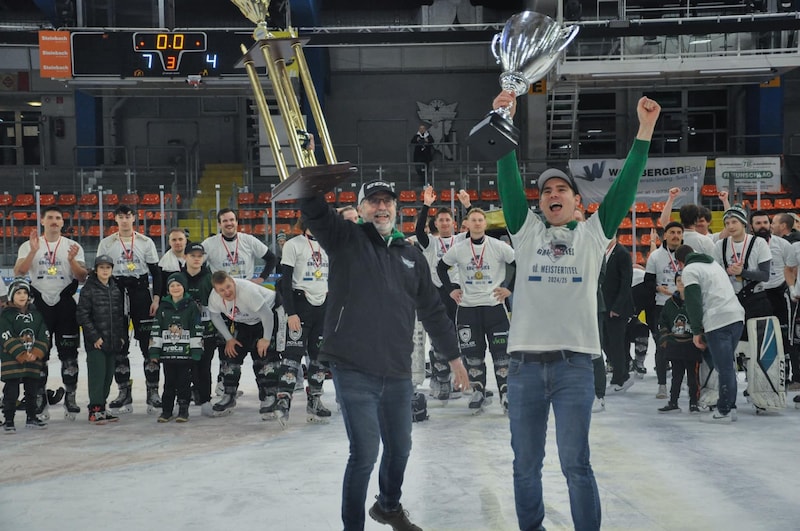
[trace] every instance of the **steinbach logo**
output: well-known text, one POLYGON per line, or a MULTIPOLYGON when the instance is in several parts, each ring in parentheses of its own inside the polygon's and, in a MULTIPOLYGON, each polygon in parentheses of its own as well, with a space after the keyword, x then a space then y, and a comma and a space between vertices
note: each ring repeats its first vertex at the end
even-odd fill
POLYGON ((578 174, 573 175, 575 178, 585 180, 591 182, 602 178, 605 170, 605 160, 600 162, 596 162, 592 164, 591 168, 587 165, 583 166, 584 175, 578 174))
POLYGON ((574 249, 570 246, 568 242, 559 240, 554 240, 549 243, 549 247, 542 247, 537 250, 537 254, 548 256, 554 263, 564 256, 570 256, 574 255, 574 249))

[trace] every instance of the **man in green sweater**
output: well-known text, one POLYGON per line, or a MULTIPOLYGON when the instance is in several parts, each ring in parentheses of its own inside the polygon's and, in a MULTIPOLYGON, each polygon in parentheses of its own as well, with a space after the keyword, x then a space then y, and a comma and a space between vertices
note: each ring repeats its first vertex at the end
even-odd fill
MULTIPOLYGON (((592 359, 601 354, 597 315, 598 277, 606 248, 634 201, 660 107, 655 101, 642 96, 636 110, 640 126, 629 155, 596 214, 583 223, 574 221, 574 212, 580 200, 575 181, 563 171, 551 168, 541 174, 538 183, 543 220, 529 208, 514 151, 498 160, 498 185, 505 218, 515 248, 518 273, 508 346, 510 356, 508 392, 511 444, 515 455, 513 468, 516 511, 520 530, 543 529, 544 512, 541 476, 549 411, 552 406, 556 420, 557 442, 562 471, 567 479, 573 523, 576 529, 593 530, 601 528, 601 511, 598 490, 591 466, 588 438, 594 394, 592 359)), ((515 111, 515 96, 502 91, 494 100, 493 108, 510 107, 515 111)))

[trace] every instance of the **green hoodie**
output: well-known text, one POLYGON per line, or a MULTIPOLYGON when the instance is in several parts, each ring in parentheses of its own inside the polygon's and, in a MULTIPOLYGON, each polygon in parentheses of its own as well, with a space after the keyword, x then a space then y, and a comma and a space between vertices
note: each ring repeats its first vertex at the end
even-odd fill
MULTIPOLYGON (((704 333, 703 324, 703 315, 702 294, 701 287, 695 283, 686 287, 684 293, 685 305, 690 326, 696 336, 704 333)), ((691 253, 687 255, 684 267, 692 263, 714 263, 714 259, 710 256, 702 253, 691 253)))

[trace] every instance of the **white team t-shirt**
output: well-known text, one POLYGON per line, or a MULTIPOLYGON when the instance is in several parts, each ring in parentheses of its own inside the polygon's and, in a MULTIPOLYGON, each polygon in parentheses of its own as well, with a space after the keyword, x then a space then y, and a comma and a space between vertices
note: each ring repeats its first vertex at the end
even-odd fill
POLYGON ((529 211, 526 221, 517 233, 511 235, 515 250, 517 271, 508 347, 508 352, 564 350, 590 354, 595 358, 600 356, 600 342, 597 313, 597 298, 599 277, 606 248, 611 240, 605 236, 598 216, 592 216, 585 222, 581 222, 572 230, 565 226, 549 227, 533 212, 529 211))
MULTIPOLYGON (((668 287, 671 294, 676 290, 675 275, 680 269, 679 264, 674 255, 674 251, 670 251, 667 247, 661 246, 650 254, 646 263, 645 270, 646 273, 655 275, 657 285, 668 287)), ((655 302, 657 306, 663 306, 671 296, 655 291, 655 302)))
POLYGON ((442 258, 443 262, 449 266, 456 266, 462 289, 462 299, 459 305, 463 307, 493 306, 503 303, 496 299, 492 292, 496 288, 500 287, 506 276, 506 269, 505 265, 514 262, 514 250, 507 244, 495 238, 488 236, 484 236, 482 244, 476 244, 468 237, 461 240, 448 250, 442 258))
MULTIPOLYGON (((78 262, 85 264, 84 250, 77 242, 62 236, 55 242, 49 242, 43 237, 39 238, 40 246, 34 257, 28 275, 31 280, 31 285, 41 292, 43 302, 49 306, 53 306, 59 302, 61 293, 74 279, 71 268, 68 262, 68 253, 71 245, 78 245, 79 251, 75 258, 78 262)), ((30 241, 26 241, 19 247, 17 262, 26 258, 30 252, 30 241)))
POLYGON ((701 234, 693 230, 685 230, 683 234, 683 243, 691 247, 694 252, 703 253, 713 257, 713 253, 715 242, 710 236, 701 234))
POLYGON ((261 324, 261 318, 258 312, 265 304, 272 310, 275 300, 275 291, 243 279, 233 279, 236 287, 236 296, 234 301, 226 301, 214 290, 209 294, 208 309, 210 313, 217 313, 233 321, 249 325, 261 324))
POLYGON ((744 321, 745 311, 739 302, 726 272, 718 262, 708 263, 695 262, 686 265, 682 273, 682 280, 685 286, 699 285, 702 293, 703 321, 703 327, 705 331, 713 331, 736 322, 744 321))
POLYGON ((776 236, 772 236, 769 241, 769 248, 771 253, 772 259, 770 270, 770 277, 768 281, 764 283, 764 289, 770 289, 780 287, 785 281, 784 267, 787 265, 787 261, 791 262, 793 259, 791 255, 793 254, 792 244, 783 238, 776 236))
MULTIPOLYGON (((451 248, 460 241, 463 241, 468 233, 465 232, 452 235, 451 237, 445 238, 438 236, 429 235, 429 243, 427 247, 423 247, 423 254, 427 261, 432 275, 432 281, 437 288, 441 287, 442 283, 436 270, 439 261, 446 253, 451 248)), ((456 267, 451 267, 448 272, 451 282, 455 284, 460 284, 460 279, 456 267)))
POLYGON ((254 277, 256 260, 264 256, 268 251, 268 247, 256 237, 243 233, 237 233, 236 239, 230 242, 224 239, 222 234, 211 236, 202 242, 207 254, 206 261, 212 271, 225 270, 232 278, 250 279, 254 277))
POLYGON ((159 259, 156 247, 153 241, 147 236, 134 232, 132 238, 120 238, 118 232, 101 240, 97 249, 97 255, 107 254, 114 260, 113 275, 119 277, 138 277, 149 274, 148 264, 157 264, 159 259))
POLYGON ((284 245, 282 252, 281 264, 293 268, 292 289, 303 291, 309 303, 314 306, 321 306, 325 301, 328 290, 329 261, 327 253, 322 249, 318 241, 308 238, 304 235, 300 235, 287 241, 284 245))
MULTIPOLYGON (((726 259, 728 266, 743 259, 747 255, 748 247, 752 244, 752 250, 747 262, 744 267, 745 270, 757 270, 760 263, 772 260, 772 254, 766 241, 762 238, 754 236, 750 234, 746 234, 743 241, 736 243, 729 237, 716 243, 715 250, 713 256, 716 262, 725 269, 725 261, 723 261, 723 245, 726 245, 726 259)), ((743 280, 740 280, 733 276, 728 276, 733 287, 735 293, 741 291, 744 285, 743 280)), ((753 293, 762 292, 765 288, 765 282, 760 282, 753 288, 753 293)))

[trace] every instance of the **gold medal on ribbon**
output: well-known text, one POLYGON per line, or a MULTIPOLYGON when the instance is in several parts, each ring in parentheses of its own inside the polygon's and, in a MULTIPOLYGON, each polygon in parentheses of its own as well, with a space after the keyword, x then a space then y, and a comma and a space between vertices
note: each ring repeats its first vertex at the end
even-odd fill
POLYGON ((313 274, 315 278, 319 279, 322 278, 323 275, 321 270, 316 270, 313 274))
POLYGON ((48 274, 51 275, 56 275, 57 273, 57 268, 53 265, 51 265, 47 270, 48 274))
POLYGON ((479 280, 483 279, 483 275, 482 271, 476 271, 475 275, 474 276, 475 279, 479 280))
POLYGON ((134 271, 136 267, 136 265, 132 262, 128 262, 126 266, 129 271, 134 271))

